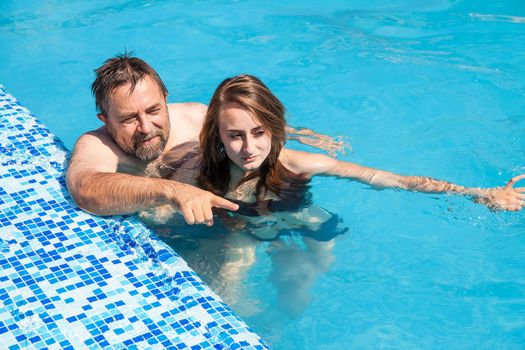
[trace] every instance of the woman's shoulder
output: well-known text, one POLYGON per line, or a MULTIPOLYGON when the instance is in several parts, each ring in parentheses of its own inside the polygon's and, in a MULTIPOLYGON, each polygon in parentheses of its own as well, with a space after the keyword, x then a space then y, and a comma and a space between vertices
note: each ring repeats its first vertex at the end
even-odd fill
POLYGON ((308 176, 312 176, 323 171, 325 167, 326 167, 336 160, 323 154, 319 154, 283 148, 279 156, 280 162, 289 170, 297 174, 302 174, 308 176))

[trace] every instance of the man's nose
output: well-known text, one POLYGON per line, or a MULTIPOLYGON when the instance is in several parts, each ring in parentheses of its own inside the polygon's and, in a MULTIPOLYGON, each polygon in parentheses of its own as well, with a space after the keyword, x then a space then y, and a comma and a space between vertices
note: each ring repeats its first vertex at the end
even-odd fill
POLYGON ((140 117, 137 129, 140 132, 144 134, 148 134, 152 131, 153 127, 151 121, 146 117, 140 117))

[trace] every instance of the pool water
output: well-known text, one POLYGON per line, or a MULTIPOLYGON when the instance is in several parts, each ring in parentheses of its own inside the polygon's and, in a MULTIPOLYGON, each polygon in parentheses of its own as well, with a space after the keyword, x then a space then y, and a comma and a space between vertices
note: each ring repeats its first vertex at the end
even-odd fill
MULTIPOLYGON (((0 82, 71 148, 80 134, 99 126, 89 89, 94 68, 113 55, 130 49, 157 69, 170 91, 169 101, 196 101, 207 103, 216 85, 226 77, 245 72, 259 76, 287 106, 289 124, 309 127, 328 135, 348 135, 353 150, 339 158, 399 173, 430 176, 468 186, 491 187, 504 185, 511 177, 525 172, 525 5, 519 0, 485 2, 456 0, 402 1, 330 1, 321 3, 236 1, 226 2, 113 1, 72 2, 57 1, 0 2, 0 82)), ((337 216, 340 233, 332 246, 305 238, 298 229, 272 242, 256 241, 240 234, 221 241, 224 230, 218 227, 213 231, 198 227, 174 229, 166 237, 183 256, 197 252, 196 271, 207 251, 250 246, 248 255, 223 257, 242 277, 236 285, 221 284, 216 291, 236 300, 232 305, 245 321, 275 349, 525 349, 525 212, 494 212, 463 197, 428 195, 389 190, 379 191, 346 180, 315 178, 311 186, 315 205, 337 216), (179 236, 195 235, 194 239, 175 239, 179 236)), ((293 142, 291 148, 308 149, 293 142)))

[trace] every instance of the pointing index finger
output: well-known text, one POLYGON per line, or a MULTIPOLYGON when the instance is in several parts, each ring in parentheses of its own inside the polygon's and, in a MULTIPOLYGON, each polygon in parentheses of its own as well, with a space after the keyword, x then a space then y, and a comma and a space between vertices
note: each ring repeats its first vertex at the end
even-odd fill
POLYGON ((216 196, 212 199, 211 203, 212 207, 223 208, 231 211, 235 211, 239 209, 239 205, 232 202, 224 198, 217 196, 216 196))

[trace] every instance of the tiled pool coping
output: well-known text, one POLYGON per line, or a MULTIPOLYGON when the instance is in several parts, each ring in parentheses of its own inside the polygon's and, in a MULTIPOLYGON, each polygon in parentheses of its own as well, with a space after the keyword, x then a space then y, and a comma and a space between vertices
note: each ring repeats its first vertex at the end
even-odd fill
POLYGON ((266 349, 265 343, 209 289, 176 253, 133 217, 100 218, 81 211, 71 199, 65 187, 64 170, 69 151, 26 109, 0 86, 0 347, 9 349, 28 348, 72 349, 95 348, 250 349, 266 349))

